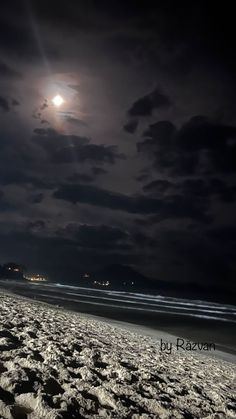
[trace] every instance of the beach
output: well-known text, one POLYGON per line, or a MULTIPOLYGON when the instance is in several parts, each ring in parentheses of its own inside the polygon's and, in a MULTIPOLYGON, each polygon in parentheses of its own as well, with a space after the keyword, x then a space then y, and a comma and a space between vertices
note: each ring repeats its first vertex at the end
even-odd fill
POLYGON ((220 304, 214 302, 174 298, 161 295, 146 294, 134 292, 125 292, 108 289, 95 289, 66 284, 52 283, 42 283, 22 281, 8 281, 0 280, 0 287, 7 292, 12 292, 22 296, 52 304, 73 312, 84 313, 92 319, 99 319, 132 331, 159 339, 162 334, 168 335, 168 339, 174 340, 176 336, 192 340, 214 342, 217 350, 213 352, 216 356, 220 352, 221 358, 232 360, 236 363, 236 336, 235 332, 236 322, 236 307, 229 304, 220 304))
POLYGON ((33 419, 46 418, 50 419, 81 418, 189 418, 235 418, 233 385, 236 369, 235 364, 210 356, 208 351, 195 352, 177 349, 174 344, 171 353, 161 350, 160 341, 154 337, 136 333, 104 321, 94 319, 84 314, 69 312, 42 302, 32 301, 26 298, 8 294, 0 291, 0 417, 8 419, 26 418, 33 419))

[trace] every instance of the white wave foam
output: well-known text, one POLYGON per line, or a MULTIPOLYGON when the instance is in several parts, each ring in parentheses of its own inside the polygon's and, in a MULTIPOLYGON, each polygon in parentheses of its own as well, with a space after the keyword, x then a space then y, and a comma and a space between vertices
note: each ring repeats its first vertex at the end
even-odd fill
POLYGON ((145 309, 138 307, 133 307, 121 305, 114 305, 96 302, 80 300, 81 299, 69 299, 69 300, 65 298, 57 296, 45 294, 37 294, 37 296, 45 297, 49 299, 49 300, 54 299, 58 301, 59 300, 73 302, 92 305, 109 307, 114 309, 119 308, 127 310, 140 311, 145 312, 160 313, 169 315, 170 314, 182 316, 186 317, 203 318, 201 319, 215 320, 222 321, 230 323, 236 323, 236 321, 231 319, 229 319, 222 317, 209 316, 197 314, 189 313, 178 312, 161 310, 157 309, 151 309, 145 308, 145 309))

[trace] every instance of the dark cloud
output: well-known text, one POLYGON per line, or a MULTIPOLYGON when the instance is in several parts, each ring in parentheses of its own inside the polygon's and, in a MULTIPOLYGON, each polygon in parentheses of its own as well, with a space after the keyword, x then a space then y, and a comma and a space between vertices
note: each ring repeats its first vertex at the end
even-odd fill
POLYGON ((36 204, 41 203, 44 197, 45 196, 41 193, 37 193, 30 195, 28 199, 28 202, 34 204, 36 204))
POLYGON ((144 132, 145 140, 137 144, 137 150, 140 152, 145 152, 152 158, 154 167, 160 171, 166 170, 173 175, 193 175, 201 173, 213 174, 218 172, 227 173, 235 172, 236 168, 236 127, 217 123, 201 116, 198 116, 191 119, 178 130, 175 127, 171 122, 165 121, 161 121, 151 125, 148 130, 144 132))
POLYGON ((138 143, 138 151, 155 151, 155 150, 158 145, 159 144, 164 147, 164 146, 169 147, 172 145, 172 142, 176 132, 176 129, 173 123, 169 121, 158 121, 158 122, 150 125, 148 129, 144 132, 143 136, 147 138, 147 139, 140 143, 138 143))
MULTIPOLYGON (((117 153, 117 146, 110 146, 91 144, 82 146, 78 145, 77 144, 74 150, 76 157, 77 162, 82 162, 87 161, 99 163, 101 164, 105 163, 114 164, 117 159, 123 159, 125 158, 124 154, 117 153)), ((66 153, 60 152, 62 153, 58 153, 54 160, 56 162, 67 162, 72 158, 68 156, 72 154, 70 152, 66 157, 66 153)))
MULTIPOLYGON (((152 181, 142 187, 144 191, 150 197, 158 199, 162 199, 163 203, 171 204, 173 209, 172 218, 177 218, 187 214, 187 218, 206 224, 212 223, 215 218, 213 214, 215 205, 219 202, 229 205, 230 203, 232 207, 236 200, 236 184, 230 185, 226 182, 217 178, 191 178, 174 182, 164 179, 160 179, 152 181)), ((152 215, 141 221, 136 219, 137 223, 149 226, 159 223, 163 218, 158 214, 156 215, 152 215)), ((171 219, 171 213, 168 213, 171 219)))
POLYGON ((70 147, 68 145, 64 148, 58 149, 52 157, 52 162, 57 163, 86 162, 86 161, 99 163, 101 164, 105 163, 114 164, 117 159, 124 159, 124 155, 116 152, 116 146, 108 146, 92 144, 84 145, 80 145, 76 144, 70 147))
POLYGON ((3 212, 11 211, 15 209, 12 205, 7 202, 4 191, 0 190, 0 213, 3 212))
POLYGON ((58 132, 52 128, 35 128, 34 131, 35 135, 33 138, 35 142, 48 152, 48 153, 52 159, 56 153, 68 148, 72 148, 78 145, 81 146, 86 145, 90 142, 89 138, 75 135, 68 135, 62 134, 58 132))
POLYGON ((107 146, 102 144, 91 144, 89 138, 73 135, 67 135, 61 134, 50 128, 46 129, 42 128, 38 128, 34 130, 35 134, 34 141, 46 150, 49 156, 49 157, 53 163, 63 163, 82 162, 94 162, 102 164, 106 163, 113 164, 115 163, 117 159, 123 159, 126 157, 122 154, 117 152, 117 147, 112 145, 107 146))
POLYGON ((9 169, 3 168, 5 169, 0 169, 0 184, 5 186, 10 185, 21 185, 30 186, 39 189, 53 189, 55 186, 55 182, 42 176, 43 177, 38 177, 27 173, 22 170, 11 169, 7 168, 9 169))
POLYGON ((166 108, 170 107, 171 103, 169 97, 160 92, 160 91, 157 87, 154 91, 146 95, 134 102, 134 103, 128 111, 129 116, 134 117, 148 116, 152 115, 153 110, 155 109, 166 108))
POLYGON ((96 176, 100 175, 104 175, 108 173, 108 171, 102 168, 98 167, 92 167, 92 173, 96 176))
MULTIPOLYGON (((148 192, 160 194, 164 193, 169 190, 172 186, 175 186, 172 183, 166 180, 159 179, 159 180, 152 181, 145 185, 143 187, 144 192, 148 192)), ((141 181, 146 179, 144 179, 142 177, 141 181)))
POLYGON ((37 221, 29 222, 28 225, 29 226, 27 226, 30 233, 36 233, 41 232, 45 229, 46 225, 45 221, 41 220, 35 220, 37 221))
POLYGON ((227 185, 227 183, 220 179, 214 178, 208 179, 188 179, 181 183, 180 183, 179 187, 183 190, 181 191, 191 199, 191 197, 196 199, 200 198, 208 198, 211 196, 215 196, 223 202, 230 203, 235 201, 236 197, 236 185, 231 186, 227 185))
POLYGON ((18 100, 14 99, 12 101, 12 106, 20 106, 20 102, 18 100))
POLYGON ((84 248, 99 249, 107 249, 108 251, 111 249, 127 249, 128 245, 129 238, 129 234, 119 228, 105 225, 84 225, 68 224, 64 230, 63 233, 71 237, 75 240, 77 245, 84 248))
POLYGON ((90 174, 80 173, 75 173, 71 175, 66 179, 70 182, 75 183, 86 182, 90 182, 94 181, 94 176, 88 175, 90 174))
POLYGON ((41 106, 40 107, 41 112, 42 111, 48 108, 48 102, 45 98, 45 100, 41 106))
POLYGON ((14 69, 9 66, 4 62, 0 60, 0 75, 1 77, 12 78, 18 78, 20 77, 20 73, 19 73, 14 69))
POLYGON ((135 179, 139 182, 141 182, 148 181, 151 177, 150 173, 148 173, 148 170, 141 170, 139 175, 135 176, 135 179))
POLYGON ((143 190, 148 193, 154 196, 160 197, 164 194, 172 194, 176 193, 186 197, 186 199, 192 200, 193 199, 198 200, 202 200, 204 199, 208 201, 212 196, 217 197, 220 201, 228 203, 234 202, 236 198, 236 185, 229 186, 227 183, 220 179, 216 178, 196 178, 194 179, 187 179, 174 183, 167 180, 160 179, 150 182, 143 186, 143 190))
POLYGON ((8 111, 12 110, 12 106, 15 107, 15 106, 19 106, 21 104, 15 99, 13 99, 11 100, 3 96, 0 96, 0 110, 4 111, 5 112, 10 112, 8 111))
POLYGON ((87 126, 87 124, 82 120, 69 115, 65 115, 64 117, 67 122, 74 125, 79 127, 82 126, 87 126))
POLYGON ((42 114, 40 114, 42 113, 37 110, 36 110, 32 113, 32 117, 35 119, 41 119, 42 114))
POLYGON ((180 195, 169 196, 166 200, 154 198, 148 198, 142 195, 138 196, 129 196, 112 192, 108 190, 88 185, 78 184, 76 185, 62 185, 54 193, 55 198, 67 201, 75 204, 78 203, 85 203, 94 206, 102 207, 114 210, 124 211, 128 213, 152 214, 156 212, 156 219, 160 220, 171 218, 193 218, 203 222, 210 222, 211 218, 206 213, 207 209, 204 202, 192 202, 180 195))
POLYGON ((232 242, 236 242, 236 227, 233 225, 229 225, 231 226, 225 226, 216 228, 209 230, 208 229, 206 233, 207 237, 215 241, 215 240, 220 242, 221 243, 227 243, 231 244, 232 242))
POLYGON ((8 101, 5 97, 1 96, 0 97, 0 110, 5 111, 3 112, 8 112, 10 111, 10 107, 8 101))
POLYGON ((191 117, 190 121, 183 125, 177 134, 176 139, 177 146, 183 150, 189 152, 194 152, 200 150, 217 150, 222 148, 227 145, 227 140, 231 139, 236 137, 236 127, 223 125, 213 121, 211 121, 207 118, 203 116, 196 116, 192 118, 191 117))
POLYGON ((132 120, 128 122, 124 125, 124 130, 129 133, 133 134, 136 130, 138 126, 138 120, 132 120))
POLYGON ((147 199, 144 197, 130 197, 122 194, 118 194, 111 191, 94 186, 90 186, 79 184, 75 185, 64 185, 60 186, 56 192, 54 193, 54 197, 58 199, 62 199, 75 204, 77 202, 90 204, 91 205, 99 206, 111 209, 125 211, 132 213, 150 213, 154 212, 158 210, 161 204, 158 200, 147 199))
POLYGON ((142 232, 137 230, 133 230, 135 231, 132 231, 132 240, 135 246, 137 246, 142 249, 153 249, 158 247, 158 240, 156 240, 156 238, 151 237, 146 234, 145 234, 142 232))

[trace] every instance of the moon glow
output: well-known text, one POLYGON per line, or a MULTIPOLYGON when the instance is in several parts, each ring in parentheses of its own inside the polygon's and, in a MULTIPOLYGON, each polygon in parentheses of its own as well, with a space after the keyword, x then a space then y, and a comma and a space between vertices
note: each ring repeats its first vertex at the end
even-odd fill
POLYGON ((63 97, 58 94, 58 95, 55 96, 52 100, 53 103, 55 107, 60 107, 64 102, 64 101, 63 97))

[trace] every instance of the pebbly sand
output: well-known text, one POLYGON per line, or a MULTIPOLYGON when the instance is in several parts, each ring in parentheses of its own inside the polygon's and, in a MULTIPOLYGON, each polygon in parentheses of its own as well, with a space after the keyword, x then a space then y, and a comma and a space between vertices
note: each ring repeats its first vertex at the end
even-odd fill
POLYGON ((93 418, 162 418, 184 419, 205 418, 211 419, 236 418, 234 411, 235 403, 234 383, 236 366, 228 362, 196 353, 178 352, 174 349, 170 355, 160 351, 160 342, 154 338, 140 335, 76 313, 70 313, 42 303, 31 301, 25 298, 0 293, 0 418, 9 419, 39 419, 43 418, 54 419, 93 418))

